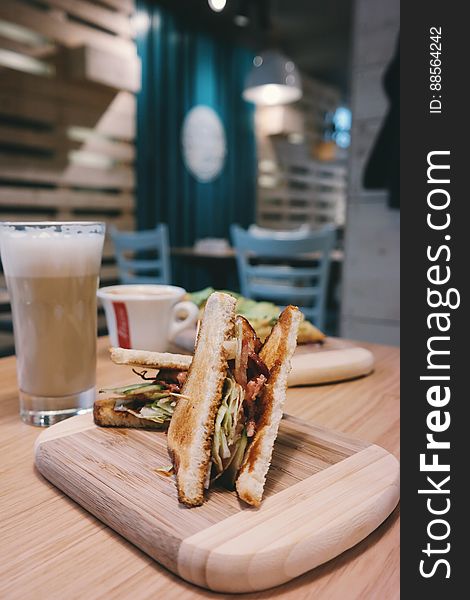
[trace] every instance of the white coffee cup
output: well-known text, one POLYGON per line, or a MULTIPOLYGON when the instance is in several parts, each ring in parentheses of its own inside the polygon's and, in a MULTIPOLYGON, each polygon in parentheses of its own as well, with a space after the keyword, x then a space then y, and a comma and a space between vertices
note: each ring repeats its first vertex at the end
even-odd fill
POLYGON ((182 300, 186 292, 183 288, 169 285, 132 284, 134 285, 117 285, 100 288, 97 293, 105 310, 106 318, 111 344, 116 347, 163 352, 168 350, 168 346, 180 332, 191 327, 195 327, 199 313, 198 307, 194 303, 182 300))

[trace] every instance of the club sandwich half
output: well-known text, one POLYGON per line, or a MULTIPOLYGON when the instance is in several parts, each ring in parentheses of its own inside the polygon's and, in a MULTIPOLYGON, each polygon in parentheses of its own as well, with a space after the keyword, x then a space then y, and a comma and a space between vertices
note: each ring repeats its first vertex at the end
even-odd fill
POLYGON ((235 315, 235 299, 227 294, 215 292, 208 299, 199 330, 194 356, 172 416, 168 432, 168 447, 175 469, 179 500, 189 507, 203 504, 205 491, 216 479, 228 487, 235 486, 240 498, 249 504, 257 506, 261 503, 267 473, 271 462, 272 453, 282 415, 292 354, 296 346, 298 329, 303 317, 297 307, 287 306, 263 345, 245 318, 235 315))
POLYGON ((103 399, 96 400, 94 404, 94 420, 97 425, 107 427, 123 427, 161 429, 167 429, 177 403, 180 397, 181 389, 193 357, 186 355, 111 348, 110 352, 111 360, 116 364, 134 367, 133 371, 140 377, 140 382, 120 387, 101 390, 99 391, 113 394, 103 399))

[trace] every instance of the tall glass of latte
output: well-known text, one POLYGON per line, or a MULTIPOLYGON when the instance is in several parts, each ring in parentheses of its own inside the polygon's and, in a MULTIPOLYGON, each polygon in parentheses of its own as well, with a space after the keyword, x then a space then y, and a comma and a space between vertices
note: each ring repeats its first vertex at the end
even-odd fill
POLYGON ((96 296, 103 244, 105 227, 103 223, 83 222, 5 223, 0 223, 0 245, 2 262, 12 310, 21 417, 25 422, 36 425, 47 426, 70 416, 92 409, 95 393, 97 316, 96 296))

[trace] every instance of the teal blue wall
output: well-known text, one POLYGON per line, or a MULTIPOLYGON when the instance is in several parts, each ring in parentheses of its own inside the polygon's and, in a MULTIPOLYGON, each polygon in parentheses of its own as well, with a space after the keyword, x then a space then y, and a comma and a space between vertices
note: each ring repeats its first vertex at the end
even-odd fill
MULTIPOLYGON (((254 221, 256 170, 253 108, 240 97, 245 77, 252 64, 253 54, 246 49, 227 44, 178 23, 171 14, 145 0, 138 2, 138 11, 146 11, 150 18, 150 27, 138 36, 137 45, 142 64, 142 89, 138 97, 137 166, 137 202, 138 225, 141 229, 152 227, 156 222, 165 222, 169 225, 171 245, 176 246, 192 245, 196 239, 204 237, 228 237, 230 224, 234 222, 246 225, 254 221), (198 182, 187 170, 183 163, 180 143, 181 129, 184 117, 190 109, 199 104, 208 105, 216 111, 224 125, 227 141, 227 154, 224 169, 217 179, 208 183, 198 182)), ((189 288, 196 288, 206 284, 203 271, 180 268, 173 262, 175 282, 189 288)))

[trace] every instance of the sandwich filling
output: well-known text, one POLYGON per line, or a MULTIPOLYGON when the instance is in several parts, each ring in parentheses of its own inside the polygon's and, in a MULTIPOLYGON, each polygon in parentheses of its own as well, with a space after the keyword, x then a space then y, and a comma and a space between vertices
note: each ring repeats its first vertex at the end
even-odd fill
POLYGON ((157 371, 153 377, 147 377, 147 371, 138 372, 134 370, 145 382, 121 387, 100 390, 100 392, 111 392, 119 396, 115 401, 114 411, 119 412, 127 412, 138 418, 158 423, 166 427, 171 419, 178 400, 181 396, 181 388, 187 375, 186 371, 168 370, 157 371))
POLYGON ((249 445, 255 435, 263 410, 261 399, 262 392, 269 378, 269 371, 259 355, 262 344, 247 320, 238 316, 235 325, 235 341, 227 343, 228 369, 223 389, 222 398, 215 420, 215 428, 212 446, 211 461, 206 480, 206 488, 213 481, 223 476, 224 483, 229 486, 233 486, 249 445))

